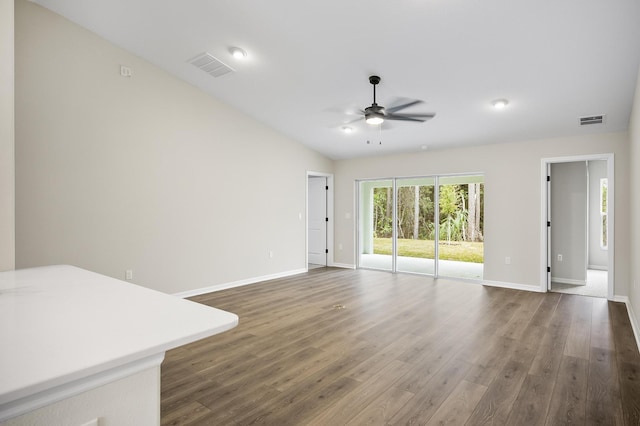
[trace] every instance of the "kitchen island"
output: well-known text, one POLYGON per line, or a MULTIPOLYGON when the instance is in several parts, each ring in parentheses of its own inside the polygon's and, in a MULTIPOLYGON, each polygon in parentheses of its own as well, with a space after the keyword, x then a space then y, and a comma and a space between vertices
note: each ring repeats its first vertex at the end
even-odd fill
POLYGON ((231 329, 239 323, 235 314, 213 308, 71 266, 55 265, 0 273, 0 425, 15 425, 157 425, 160 421, 160 365, 167 350, 231 329))

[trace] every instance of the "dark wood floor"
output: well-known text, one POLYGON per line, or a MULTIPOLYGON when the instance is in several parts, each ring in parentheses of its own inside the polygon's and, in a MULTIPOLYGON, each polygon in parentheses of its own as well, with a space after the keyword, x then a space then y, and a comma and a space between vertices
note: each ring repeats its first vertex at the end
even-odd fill
POLYGON ((488 424, 524 425, 565 424, 640 425, 640 358, 624 304, 588 297, 553 293, 539 294, 405 274, 323 268, 301 275, 204 295, 192 300, 239 314, 241 324, 231 331, 168 352, 162 367, 162 425, 302 425, 421 424, 479 425, 488 424))

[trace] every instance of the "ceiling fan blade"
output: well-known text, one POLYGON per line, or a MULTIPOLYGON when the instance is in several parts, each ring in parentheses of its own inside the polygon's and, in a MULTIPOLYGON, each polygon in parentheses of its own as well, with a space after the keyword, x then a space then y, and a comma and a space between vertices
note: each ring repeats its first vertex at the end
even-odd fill
POLYGON ((425 118, 429 119, 434 117, 437 115, 434 113, 401 113, 397 114, 388 114, 392 116, 408 117, 425 118))
POLYGON ((403 104, 392 106, 384 109, 388 112, 393 113, 412 106, 415 105, 423 103, 423 101, 419 100, 411 100, 411 101, 403 103, 403 104))
POLYGON ((347 115, 351 116, 358 115, 364 115, 364 111, 359 107, 352 104, 347 104, 349 105, 345 105, 339 106, 326 108, 321 111, 328 113, 333 113, 343 115, 347 115))
POLYGON ((435 117, 436 113, 427 113, 423 114, 389 114, 385 116, 386 120, 409 121, 419 122, 423 122, 434 117, 435 117))
POLYGON ((408 117, 401 116, 391 115, 393 116, 389 116, 385 117, 385 120, 405 121, 419 122, 423 122, 427 119, 408 117))
POLYGON ((353 123, 359 121, 364 120, 364 115, 363 115, 359 117, 351 120, 342 122, 341 125, 345 125, 353 123))

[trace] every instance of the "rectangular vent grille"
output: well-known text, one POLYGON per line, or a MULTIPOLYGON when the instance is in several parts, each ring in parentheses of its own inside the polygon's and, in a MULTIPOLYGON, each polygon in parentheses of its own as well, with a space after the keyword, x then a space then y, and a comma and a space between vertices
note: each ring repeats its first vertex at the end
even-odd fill
POLYGON ((235 71, 235 70, 230 67, 219 60, 212 55, 208 53, 203 53, 189 60, 188 62, 211 75, 216 78, 235 71))
POLYGON ((590 116, 580 117, 579 119, 581 127, 582 126, 594 124, 600 124, 604 123, 605 115, 593 115, 595 116, 590 116))

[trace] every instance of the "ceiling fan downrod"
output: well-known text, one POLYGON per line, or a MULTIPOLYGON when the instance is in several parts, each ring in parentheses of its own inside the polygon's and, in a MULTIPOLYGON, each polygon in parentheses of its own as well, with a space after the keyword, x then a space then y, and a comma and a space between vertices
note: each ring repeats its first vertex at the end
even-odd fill
POLYGON ((369 79, 370 82, 373 86, 373 105, 377 105, 376 100, 376 85, 380 83, 381 78, 378 76, 372 75, 374 76, 370 76, 369 79))

